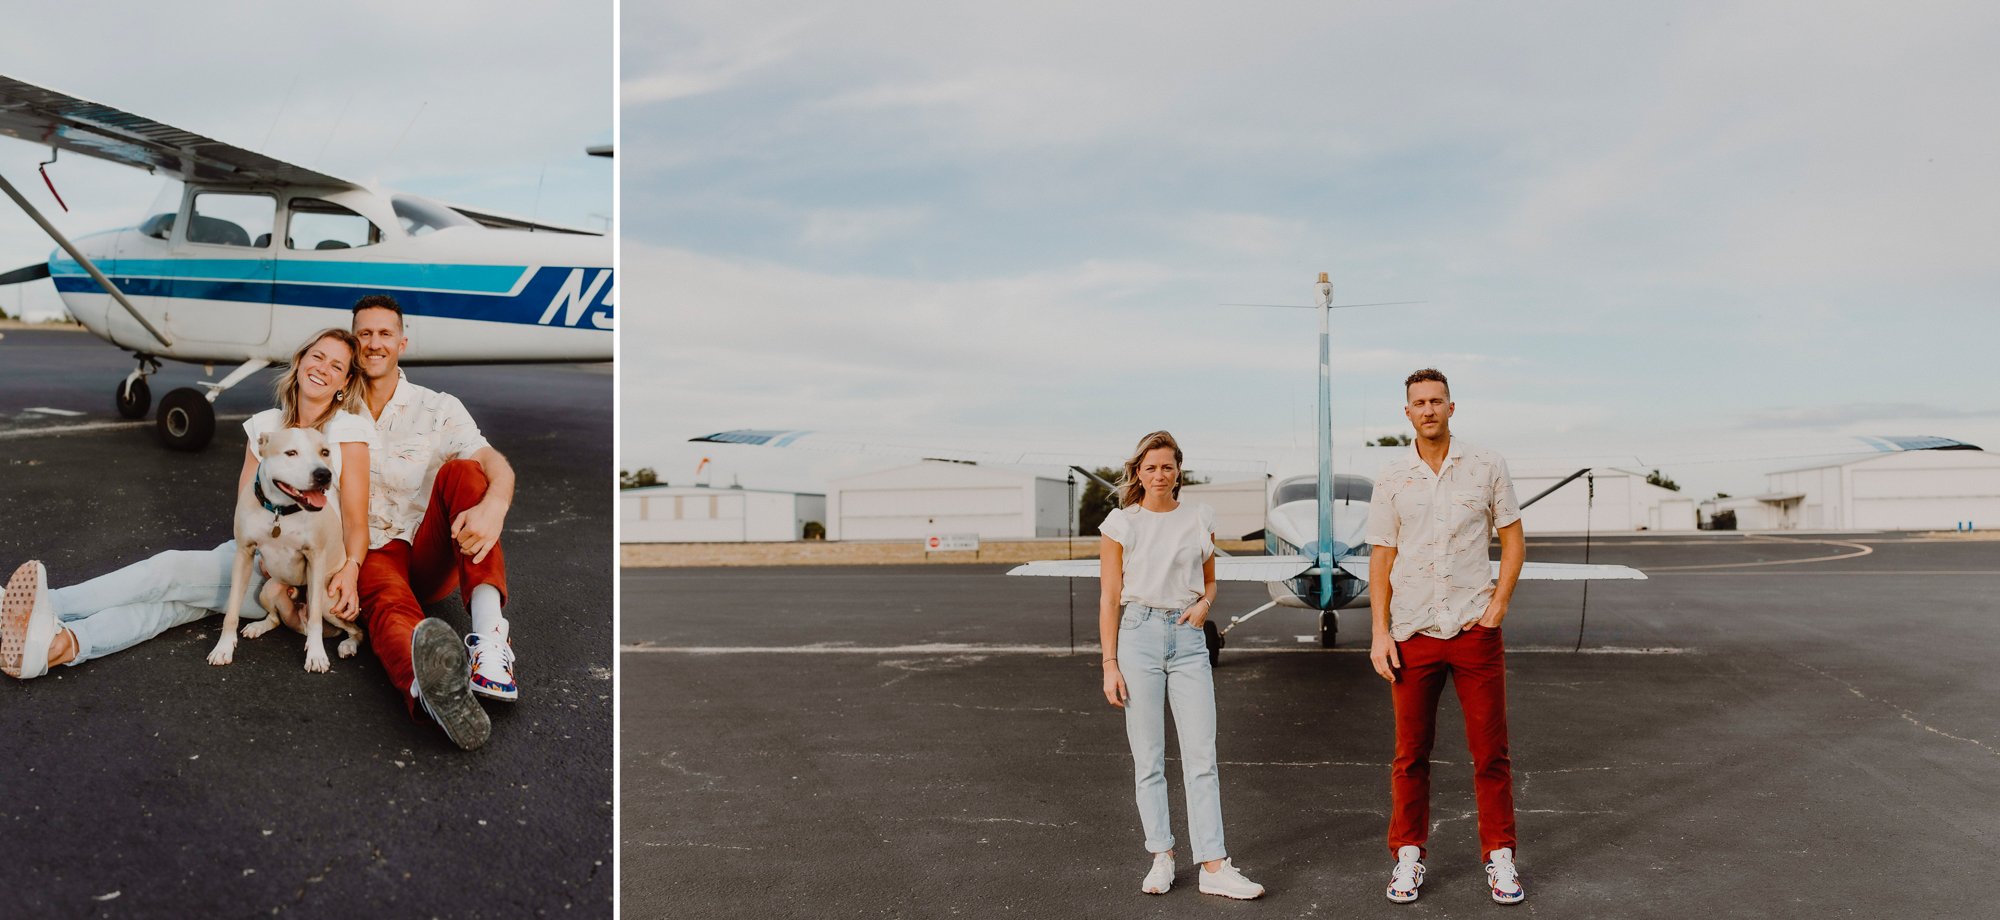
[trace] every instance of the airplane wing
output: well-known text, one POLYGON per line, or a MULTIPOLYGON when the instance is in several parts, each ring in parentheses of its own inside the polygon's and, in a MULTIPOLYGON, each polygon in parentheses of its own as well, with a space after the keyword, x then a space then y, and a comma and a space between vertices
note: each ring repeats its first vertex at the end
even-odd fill
MULTIPOLYGON (((1313 560, 1300 556, 1226 556, 1218 554, 1215 558, 1217 580, 1260 582, 1280 581, 1298 576, 1313 567, 1313 560)), ((1100 562, 1096 559, 1039 561, 1026 563, 1008 571, 1008 575, 1077 578, 1097 578, 1100 572, 1100 562)))
MULTIPOLYGON (((1549 563, 1526 562, 1519 577, 1523 580, 1647 580, 1647 576, 1639 570, 1624 565, 1549 563)), ((1339 567, 1353 577, 1365 581, 1369 579, 1367 562, 1339 562, 1339 567)), ((1499 575, 1500 563, 1496 561, 1491 563, 1494 579, 1499 575)))
POLYGON ((80 98, 0 75, 0 133, 33 143, 193 181, 222 184, 357 187, 354 183, 80 98))
MULTIPOLYGON (((1646 580, 1647 576, 1641 571, 1623 565, 1546 563, 1526 562, 1519 577, 1524 580, 1646 580)), ((1496 561, 1492 563, 1494 577, 1498 578, 1500 563, 1496 561)))
MULTIPOLYGON (((1117 466, 1129 452, 1132 445, 1121 443, 1040 442, 1025 449, 1018 440, 942 435, 919 435, 805 430, 737 429, 691 438, 691 442, 719 443, 814 452, 874 454, 910 459, 930 459, 1023 466, 1084 467, 1117 466)), ((1221 471, 1265 473, 1267 465, 1260 454, 1235 455, 1226 453, 1189 453, 1184 466, 1193 474, 1221 471)))

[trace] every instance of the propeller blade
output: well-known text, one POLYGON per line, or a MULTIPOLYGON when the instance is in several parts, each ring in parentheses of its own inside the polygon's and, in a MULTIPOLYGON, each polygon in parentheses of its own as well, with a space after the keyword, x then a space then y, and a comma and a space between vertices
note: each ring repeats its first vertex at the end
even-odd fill
POLYGON ((27 282, 49 277, 50 271, 47 263, 43 262, 23 267, 0 275, 0 285, 8 285, 27 282))

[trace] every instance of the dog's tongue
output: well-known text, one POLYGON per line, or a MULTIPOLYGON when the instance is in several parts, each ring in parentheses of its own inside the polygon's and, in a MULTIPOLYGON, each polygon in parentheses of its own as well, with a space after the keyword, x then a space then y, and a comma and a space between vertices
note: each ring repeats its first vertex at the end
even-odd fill
POLYGON ((302 505, 308 509, 314 511, 323 510, 326 500, 326 494, 322 489, 312 491, 304 491, 297 494, 302 505))

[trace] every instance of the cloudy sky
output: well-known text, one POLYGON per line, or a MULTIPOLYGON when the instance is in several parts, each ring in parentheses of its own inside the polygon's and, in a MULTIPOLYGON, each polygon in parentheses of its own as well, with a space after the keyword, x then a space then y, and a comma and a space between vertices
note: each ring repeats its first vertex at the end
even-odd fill
MULTIPOLYGON (((1 73, 348 179, 592 229, 608 226, 614 195, 611 163, 583 155, 585 146, 611 141, 615 103, 613 11, 610 3, 510 4, 503 15, 469 0, 292 5, 242 0, 206 0, 199 4, 140 3, 80 4, 37 3, 13 16, 1 73)), ((168 183, 135 170, 66 154, 48 171, 71 211, 63 214, 35 171, 47 150, 0 137, 0 170, 67 234, 132 225, 168 183)), ((55 245, 10 204, 0 202, 0 271, 43 260, 55 245)), ((60 310, 47 281, 0 290, 0 308, 10 313, 60 310)))
MULTIPOLYGON (((2000 7, 1973 3, 1381 3, 821 4, 633 0, 623 7, 623 465, 685 482, 702 455, 747 486, 809 486, 853 464, 684 445, 686 436, 734 427, 864 429, 1127 441, 1161 426, 1196 444, 1309 442, 1316 348, 1312 313, 1217 306, 1220 302, 1307 303, 1315 272, 1332 272, 1339 302, 1422 300, 1426 304, 1336 314, 1336 423, 1342 444, 1398 429, 1401 376, 1429 364, 1452 376, 1460 435, 1517 453, 1859 433, 1948 435, 2000 448, 2000 295, 2000 40, 2000 7)), ((1699 493, 1758 491, 1762 478, 1720 464, 1667 470, 1699 493)))

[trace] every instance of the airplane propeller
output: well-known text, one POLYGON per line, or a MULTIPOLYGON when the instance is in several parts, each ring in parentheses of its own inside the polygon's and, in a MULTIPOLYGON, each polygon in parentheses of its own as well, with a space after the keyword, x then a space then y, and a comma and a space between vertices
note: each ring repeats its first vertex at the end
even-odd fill
POLYGON ((0 285, 8 285, 28 282, 50 277, 49 265, 45 262, 41 262, 0 274, 0 285))

